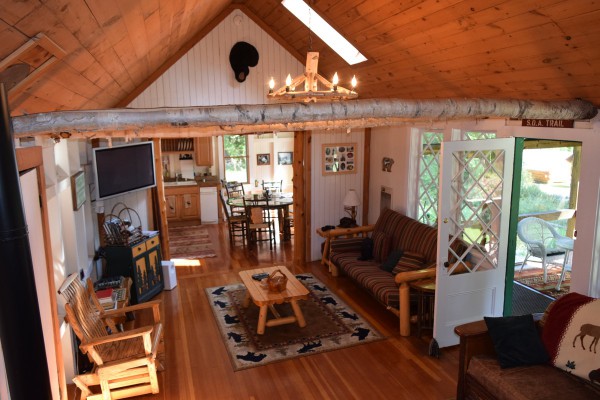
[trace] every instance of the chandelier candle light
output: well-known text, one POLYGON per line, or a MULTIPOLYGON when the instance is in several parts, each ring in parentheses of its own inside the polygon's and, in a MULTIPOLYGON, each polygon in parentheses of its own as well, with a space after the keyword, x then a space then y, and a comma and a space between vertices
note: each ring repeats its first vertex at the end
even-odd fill
POLYGON ((351 81, 351 90, 347 89, 339 85, 339 78, 336 71, 331 82, 326 79, 317 73, 319 56, 319 52, 308 52, 304 74, 296 77, 292 79, 289 73, 287 77, 284 86, 274 91, 275 82, 272 77, 269 82, 269 90, 268 97, 274 99, 294 101, 299 100, 306 102, 315 102, 323 100, 344 100, 356 98, 358 95, 355 91, 357 81, 355 75, 351 81), (295 89, 304 82, 304 90, 297 90, 295 89))

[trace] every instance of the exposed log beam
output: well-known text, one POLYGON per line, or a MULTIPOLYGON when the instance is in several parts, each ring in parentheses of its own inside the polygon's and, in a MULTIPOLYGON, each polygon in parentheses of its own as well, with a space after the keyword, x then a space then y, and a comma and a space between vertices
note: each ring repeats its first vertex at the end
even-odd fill
POLYGON ((325 103, 301 103, 211 106, 174 108, 61 111, 19 116, 13 118, 15 137, 56 134, 92 137, 118 137, 122 136, 155 137, 202 136, 227 133, 234 134, 262 131, 371 127, 397 124, 411 120, 437 120, 495 118, 582 120, 593 118, 597 113, 596 107, 591 103, 583 100, 551 101, 484 99, 409 100, 393 99, 370 99, 325 103))

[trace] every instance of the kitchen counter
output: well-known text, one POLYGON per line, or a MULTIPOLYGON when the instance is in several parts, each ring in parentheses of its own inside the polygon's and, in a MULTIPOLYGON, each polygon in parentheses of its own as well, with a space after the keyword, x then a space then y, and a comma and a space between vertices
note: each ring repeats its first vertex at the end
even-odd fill
POLYGON ((198 177, 196 181, 191 179, 187 180, 171 181, 163 181, 164 186, 167 187, 192 186, 205 187, 215 187, 220 184, 219 180, 215 177, 209 178, 207 179, 198 177), (202 179, 206 179, 205 181, 202 179))

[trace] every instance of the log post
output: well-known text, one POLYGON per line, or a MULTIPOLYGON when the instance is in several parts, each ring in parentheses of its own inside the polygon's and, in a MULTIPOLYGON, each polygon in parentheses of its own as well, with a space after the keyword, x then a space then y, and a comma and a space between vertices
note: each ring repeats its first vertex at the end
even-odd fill
POLYGON ((294 149, 293 172, 294 225, 294 241, 293 256, 294 266, 302 266, 306 264, 306 245, 307 247, 306 234, 305 207, 306 203, 305 196, 305 172, 303 167, 305 150, 304 145, 305 131, 294 132, 294 149))

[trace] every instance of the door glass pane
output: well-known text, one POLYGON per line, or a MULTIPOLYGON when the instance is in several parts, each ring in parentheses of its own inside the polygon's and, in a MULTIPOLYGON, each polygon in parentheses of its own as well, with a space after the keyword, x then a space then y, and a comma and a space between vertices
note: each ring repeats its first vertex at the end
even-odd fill
POLYGON ((489 150, 485 151, 453 152, 453 173, 451 183, 451 193, 453 198, 451 210, 450 230, 451 234, 448 273, 455 274, 493 269, 497 267, 499 244, 503 181, 502 177, 504 168, 505 153, 501 150, 489 150))
POLYGON ((438 205, 439 171, 439 156, 440 144, 443 139, 443 132, 423 132, 421 136, 421 152, 419 166, 419 174, 418 201, 417 220, 428 225, 437 225, 438 205))

